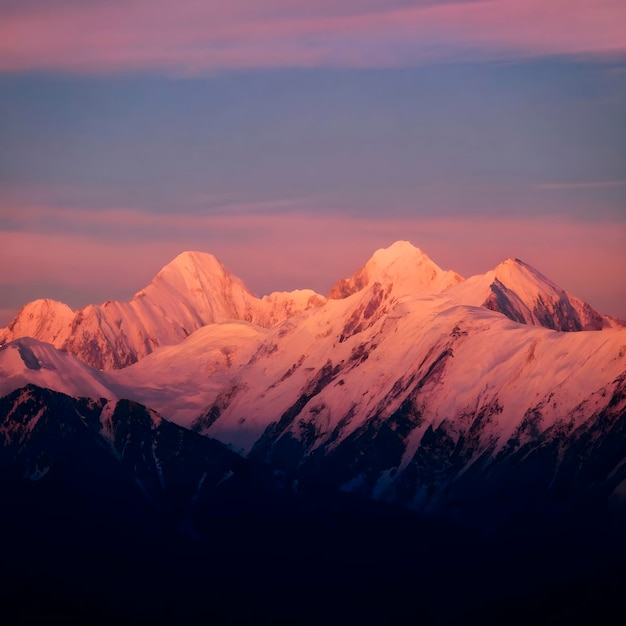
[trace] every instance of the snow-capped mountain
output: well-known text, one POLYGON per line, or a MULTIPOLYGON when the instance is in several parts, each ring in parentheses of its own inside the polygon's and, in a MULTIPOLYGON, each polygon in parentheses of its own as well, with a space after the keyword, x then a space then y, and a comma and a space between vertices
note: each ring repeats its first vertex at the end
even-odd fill
POLYGON ((461 302, 467 305, 479 306, 502 313, 514 321, 564 331, 599 330, 606 328, 622 326, 619 321, 600 314, 588 304, 568 293, 539 272, 518 259, 509 258, 505 260, 493 270, 483 275, 471 277, 461 283, 450 288, 448 294, 452 302, 461 302))
MULTIPOLYGON (((520 480, 519 503, 526 492, 545 497, 560 485, 578 494, 592 487, 585 472, 570 466, 574 454, 582 455, 596 471, 602 493, 620 502, 626 485, 624 450, 615 443, 623 433, 626 369, 626 328, 604 317, 523 262, 510 258, 485 275, 462 279, 457 273, 441 270, 421 251, 404 241, 379 251, 353 276, 337 283, 326 302, 311 292, 276 294, 258 301, 211 256, 184 253, 128 304, 111 303, 84 317, 93 320, 114 310, 125 322, 97 328, 131 328, 130 313, 147 328, 197 329, 186 337, 167 335, 173 345, 151 344, 151 355, 118 371, 99 371, 32 339, 8 343, 0 353, 4 392, 30 382, 77 395, 130 399, 150 406, 177 423, 220 440, 238 452, 281 469, 296 480, 328 482, 336 488, 403 503, 422 511, 447 510, 467 493, 497 500, 510 468, 525 468, 543 487, 520 480)), ((67 309, 47 303, 44 310, 53 320, 32 317, 30 329, 62 335, 67 309)), ((67 351, 86 339, 79 323, 77 333, 60 340, 67 351)), ((10 328, 19 333, 30 327, 23 313, 10 328)), ((111 333, 110 338, 123 353, 127 334, 111 333)))
POLYGON ((461 485, 471 476, 484 485, 487 474, 495 476, 492 498, 502 498, 497 487, 505 468, 508 472, 521 457, 545 464, 541 480, 547 492, 564 471, 573 482, 584 479, 584 472, 564 470, 572 449, 603 466, 602 485, 618 498, 625 486, 624 449, 606 455, 601 440, 616 441, 623 435, 626 401, 626 328, 607 328, 601 332, 558 332, 545 326, 572 329, 601 319, 531 268, 516 261, 506 261, 491 274, 462 282, 455 276, 443 275, 425 259, 415 265, 416 253, 404 243, 380 252, 354 277, 340 284, 343 297, 270 330, 250 361, 241 368, 193 427, 231 445, 238 451, 280 467, 297 479, 323 480, 339 488, 406 503, 423 511, 449 506, 450 500, 462 499, 461 485), (494 284, 505 295, 490 301, 494 284), (506 318, 524 315, 522 324, 506 318))
MULTIPOLYGON (((64 598, 61 615, 78 615, 81 624, 108 606, 105 622, 132 614, 138 623, 167 623, 193 616, 206 623, 300 623, 305 605, 309 623, 371 623, 507 623, 520 606, 531 606, 518 623, 534 621, 550 599, 554 615, 563 615, 563 596, 554 593, 554 581, 587 591, 586 621, 598 621, 623 608, 623 572, 626 511, 626 327, 598 313, 522 262, 509 259, 487 274, 466 279, 437 267, 424 253, 403 241, 377 252, 354 276, 337 283, 327 301, 308 291, 256 299, 211 258, 183 255, 128 304, 112 303, 75 313, 59 303, 40 301, 27 306, 3 336, 0 359, 0 444, 1 535, 11 538, 1 574, 22 592, 12 604, 22 614, 31 604, 38 624, 48 620, 50 598, 64 598), (123 354, 143 357, 127 367, 100 371, 123 354), (148 328, 155 334, 141 353, 137 337, 148 328), (57 563, 67 564, 64 576, 41 576, 57 563), (84 356, 95 349, 94 368, 72 354, 70 348, 84 356), (343 590, 343 609, 337 610, 337 589, 343 590), (16 334, 49 336, 50 343, 16 334), (240 602, 243 580, 248 591, 247 602, 240 602), (35 588, 45 601, 30 603, 35 588), (85 606, 75 614, 77 594, 85 606)), ((566 621, 581 617, 576 602, 566 621)))
MULTIPOLYGON (((138 292, 130 302, 108 301, 102 305, 90 305, 74 312, 65 304, 48 299, 36 300, 25 305, 8 327, 0 331, 0 345, 24 337, 31 337, 50 344, 75 356, 85 363, 99 369, 119 369, 135 363, 161 346, 176 345, 202 326, 232 320, 242 320, 268 329, 307 310, 322 307, 327 299, 310 290, 273 293, 258 299, 211 254, 185 251, 162 269, 148 286, 138 292)), ((509 259, 490 272, 464 280, 455 272, 442 270, 421 251, 407 242, 397 242, 388 248, 376 251, 369 261, 350 278, 340 280, 331 290, 329 299, 341 299, 375 284, 385 285, 393 297, 448 293, 450 302, 483 307, 502 313, 514 321, 567 331, 600 329, 620 326, 621 322, 599 314, 587 304, 563 290, 531 267, 516 259, 509 259)))
POLYGON ((445 271, 440 268, 423 252, 406 241, 398 241, 388 248, 377 250, 362 268, 357 270, 354 275, 349 278, 338 281, 330 291, 329 298, 334 299, 339 299, 347 297, 375 283, 384 284, 392 288, 394 296, 435 294, 450 286, 460 282, 464 279, 454 271, 445 271))
POLYGON ((159 346, 176 344, 202 326, 227 320, 244 320, 264 327, 273 325, 308 308, 322 305, 325 299, 312 291, 302 290, 291 293, 275 293, 260 299, 256 297, 211 254, 185 251, 159 272, 150 284, 139 292, 127 303, 108 301, 100 306, 90 305, 75 312, 65 305, 51 300, 38 300, 25 305, 8 327, 0 332, 0 344, 27 336, 49 343, 74 355, 84 362, 100 369, 122 368, 133 363, 155 350, 159 346))

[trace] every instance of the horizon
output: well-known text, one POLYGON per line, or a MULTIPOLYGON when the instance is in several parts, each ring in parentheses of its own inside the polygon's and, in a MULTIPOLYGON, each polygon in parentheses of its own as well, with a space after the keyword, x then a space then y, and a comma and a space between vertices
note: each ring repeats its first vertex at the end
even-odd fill
MULTIPOLYGON (((145 283, 132 289, 132 294, 125 298, 116 298, 108 297, 101 301, 88 302, 74 307, 70 302, 59 300, 64 304, 68 305, 72 310, 76 311, 90 305, 102 305, 106 300, 129 301, 152 281, 162 269, 173 263, 179 256, 189 253, 198 253, 212 256, 218 260, 231 275, 242 281, 251 293, 260 298, 274 292, 295 291, 301 289, 311 289, 319 295, 326 297, 338 281, 349 278, 367 263, 377 251, 389 249, 399 243, 407 243, 424 254, 443 271, 450 270, 457 272, 465 280, 473 276, 481 275, 493 270, 499 265, 510 259, 516 260, 538 271, 551 281, 553 278, 539 267, 533 265, 522 258, 512 255, 501 258, 498 262, 482 271, 465 274, 452 267, 442 266, 421 247, 408 240, 398 239, 374 250, 358 264, 353 266, 352 271, 341 276, 337 276, 333 279, 323 281, 324 289, 314 289, 307 285, 299 285, 286 289, 269 289, 263 292, 254 291, 247 282, 245 277, 236 273, 220 258, 209 251, 195 250, 185 250, 178 253, 163 265, 155 270, 145 283)), ((22 307, 7 320, 0 316, 0 328, 8 326, 22 307)), ((598 313, 626 321, 626 315, 624 318, 599 310, 598 313)), ((578 297, 579 295, 570 291, 555 281, 558 286, 565 289, 569 294, 578 297)), ((33 300, 46 299, 57 300, 43 296, 33 300)))
POLYGON ((626 35, 626 6, 611 0, 555 1, 548 6, 538 0, 382 0, 323 2, 310 6, 275 0, 238 0, 229 4, 132 0, 61 0, 55 3, 6 1, 0 8, 0 250, 0 328, 6 325, 28 301, 46 297, 65 302, 74 309, 111 299, 126 301, 181 251, 193 249, 212 253, 256 295, 307 287, 325 295, 336 281, 353 273, 377 249, 407 238, 438 265, 467 277, 489 271, 507 257, 518 257, 605 315, 626 319, 626 35))

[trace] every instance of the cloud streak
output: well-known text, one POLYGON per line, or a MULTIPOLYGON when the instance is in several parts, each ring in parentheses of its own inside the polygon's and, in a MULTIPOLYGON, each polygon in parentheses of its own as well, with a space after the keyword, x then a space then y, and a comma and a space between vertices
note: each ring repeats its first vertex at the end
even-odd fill
POLYGON ((620 180, 616 180, 612 181, 591 181, 569 182, 560 182, 544 183, 536 185, 536 189, 549 190, 570 190, 593 189, 609 189, 626 187, 626 181, 620 180))
POLYGON ((9 3, 0 13, 0 71, 50 70, 83 73, 150 70, 195 75, 229 69, 283 67, 372 67, 405 66, 441 60, 498 59, 559 54, 626 52, 626 5, 620 0, 492 0, 429 2, 390 2, 346 0, 335 2, 295 3, 284 0, 242 0, 227 2, 144 0, 78 3, 73 0, 60 0, 54 3, 9 3))

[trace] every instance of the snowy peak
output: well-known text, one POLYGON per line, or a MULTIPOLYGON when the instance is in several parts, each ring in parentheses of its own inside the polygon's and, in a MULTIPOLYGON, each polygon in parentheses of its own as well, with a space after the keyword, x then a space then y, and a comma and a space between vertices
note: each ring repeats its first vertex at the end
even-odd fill
POLYGON ((24 306, 4 332, 0 332, 0 344, 10 340, 15 337, 35 337, 45 335, 49 341, 53 341, 58 337, 66 332, 71 325, 75 312, 66 304, 50 299, 39 299, 29 303, 24 306))
POLYGON ((197 269, 209 269, 214 273, 229 273, 218 258, 209 253, 197 251, 183 251, 164 267, 159 273, 170 271, 178 271, 182 273, 188 272, 192 272, 197 269))
POLYGON ((189 333, 204 325, 229 320, 241 320, 265 327, 270 327, 310 308, 324 305, 326 299, 311 290, 299 290, 291 292, 275 292, 260 299, 250 292, 241 279, 235 276, 213 255, 200 252, 183 252, 161 270, 149 285, 136 295, 132 304, 138 307, 142 306, 144 299, 151 303, 156 303, 170 318, 179 322, 185 320, 185 331, 189 333))
POLYGON ((501 313, 515 322, 562 331, 600 330, 604 328, 621 327, 620 322, 603 316, 583 301, 567 292, 530 265, 516 258, 509 258, 487 273, 470 277, 461 283, 446 290, 442 295, 449 305, 461 305, 481 307, 501 313))
POLYGON ((490 286, 490 293, 483 305, 487 308, 503 313, 515 321, 563 331, 599 330, 612 324, 586 303, 568 293, 531 266, 517 259, 506 259, 494 269, 494 280, 490 286))
POLYGON ((364 266, 358 270, 352 277, 340 280, 331 290, 329 297, 333 299, 341 299, 359 291, 370 285, 377 283, 390 287, 396 296, 434 294, 461 281, 462 277, 455 272, 442 270, 422 251, 407 241, 398 241, 387 248, 382 248, 376 251, 364 266))
POLYGON ((517 258, 508 258, 502 262, 493 270, 496 279, 497 279, 524 298, 534 296, 538 291, 551 292, 562 292, 563 290, 536 269, 517 258))
POLYGON ((248 291, 242 282, 231 274, 216 257, 208 253, 188 251, 180 254, 171 262, 166 265, 155 277, 151 284, 157 284, 164 283, 182 292, 199 288, 204 288, 218 284, 225 285, 233 282, 244 291, 248 291))
POLYGON ((255 298, 247 289, 241 280, 230 274, 217 258, 210 254, 197 252, 183 252, 160 271, 148 286, 135 295, 130 304, 144 319, 153 310, 160 310, 161 314, 180 326, 185 336, 203 325, 228 319, 252 319, 250 309, 255 298))

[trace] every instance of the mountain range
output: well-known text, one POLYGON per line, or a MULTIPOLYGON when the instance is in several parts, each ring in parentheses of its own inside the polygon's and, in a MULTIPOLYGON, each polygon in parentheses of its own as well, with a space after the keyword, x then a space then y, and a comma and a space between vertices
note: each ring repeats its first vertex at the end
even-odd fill
POLYGON ((100 369, 121 368, 132 364, 161 346, 176 344, 204 325, 231 319, 244 320, 263 327, 269 327, 311 307, 323 305, 325 299, 309 290, 287 293, 277 292, 260 299, 253 296, 239 279, 230 274, 213 255, 196 252, 183 252, 159 272, 148 286, 136 293, 130 302, 107 301, 101 306, 89 305, 75 312, 64 304, 48 298, 28 303, 11 323, 0 335, 0 344, 15 338, 28 336, 49 343, 75 356, 85 363, 100 369))
POLYGON ((418 515, 417 528, 427 520, 501 537, 512 527, 562 528, 564 538, 583 528, 603 535, 603 554, 621 554, 621 529, 626 518, 626 323, 598 312, 519 259, 510 258, 485 274, 465 279, 455 272, 442 270, 423 252, 405 241, 377 251, 352 277, 339 280, 326 297, 307 290, 256 297, 212 255, 192 251, 179 255, 127 303, 111 302, 74 311, 60 302, 40 300, 27 304, 0 334, 0 425, 4 443, 0 460, 12 494, 47 487, 67 504, 71 493, 96 493, 108 511, 118 496, 134 525, 160 526, 163 516, 190 535, 203 535, 207 520, 197 510, 237 511, 261 515, 267 528, 267 501, 278 510, 298 510, 296 526, 321 517, 323 527, 348 502, 360 502, 375 519, 418 515), (341 504, 319 506, 319 499, 338 498, 341 504))

